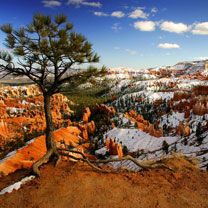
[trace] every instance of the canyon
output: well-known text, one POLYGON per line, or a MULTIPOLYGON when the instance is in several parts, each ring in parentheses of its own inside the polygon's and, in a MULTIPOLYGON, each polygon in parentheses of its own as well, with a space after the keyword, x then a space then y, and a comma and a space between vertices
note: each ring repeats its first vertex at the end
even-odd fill
MULTIPOLYGON (((76 108, 78 104, 63 93, 54 95, 51 99, 51 109, 55 128, 54 135, 57 147, 61 149, 69 148, 80 152, 91 160, 100 159, 122 158, 126 155, 130 155, 140 161, 160 161, 168 157, 172 161, 179 157, 184 157, 184 164, 191 159, 197 160, 195 168, 207 178, 206 171, 208 167, 208 94, 207 76, 205 68, 205 62, 194 62, 190 64, 184 64, 180 63, 172 67, 149 69, 142 71, 126 69, 110 69, 102 80, 95 78, 79 86, 79 90, 85 91, 94 89, 99 82, 109 81, 101 96, 108 97, 107 102, 89 107, 86 103, 80 120, 74 119, 76 115, 76 108)), ((33 85, 25 86, 1 86, 0 91, 0 177, 4 179, 23 170, 30 170, 35 161, 41 158, 46 152, 44 130, 45 132, 45 123, 43 109, 43 98, 37 86, 33 85)), ((132 161, 124 160, 120 162, 111 162, 106 166, 100 163, 100 167, 118 171, 123 170, 135 172, 140 172, 143 168, 136 166, 132 161)), ((68 164, 71 169, 74 160, 62 155, 61 166, 68 164)), ((69 153, 73 156, 79 158, 81 154, 69 153)), ((164 170, 164 177, 170 174, 164 170)), ((43 173, 48 167, 44 164, 43 173)), ((184 171, 180 166, 181 170, 179 175, 184 171)))

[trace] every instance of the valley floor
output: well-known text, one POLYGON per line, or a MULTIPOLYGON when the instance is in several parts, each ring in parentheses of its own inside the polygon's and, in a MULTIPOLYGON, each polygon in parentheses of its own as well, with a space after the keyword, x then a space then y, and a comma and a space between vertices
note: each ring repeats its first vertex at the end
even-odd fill
MULTIPOLYGON (((173 172, 167 170, 157 169, 149 171, 145 171, 138 173, 130 173, 122 171, 116 174, 111 173, 109 174, 98 173, 93 171, 87 166, 83 164, 73 164, 66 162, 62 162, 55 168, 49 164, 44 166, 41 170, 42 175, 39 179, 35 179, 24 185, 20 190, 0 196, 0 207, 3 208, 50 208, 78 208, 82 207, 103 208, 127 208, 183 208, 204 208, 208 207, 208 173, 191 167, 187 167, 182 169, 178 168, 173 172)), ((0 186, 8 185, 8 181, 12 180, 14 183, 15 177, 20 177, 21 173, 17 173, 12 176, 11 175, 1 179, 0 186)), ((182 161, 177 161, 178 165, 182 161)))

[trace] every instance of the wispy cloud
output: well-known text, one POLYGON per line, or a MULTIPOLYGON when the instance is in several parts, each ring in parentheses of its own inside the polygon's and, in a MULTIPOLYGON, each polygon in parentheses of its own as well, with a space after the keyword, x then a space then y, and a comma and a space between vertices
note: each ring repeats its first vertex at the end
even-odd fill
POLYGON ((121 18, 125 16, 125 13, 121 11, 113 11, 111 14, 103 12, 97 11, 95 12, 94 13, 95 16, 101 16, 99 17, 104 16, 106 16, 104 17, 109 16, 119 18, 121 18))
POLYGON ((127 49, 123 49, 117 46, 116 47, 115 45, 114 50, 121 51, 123 51, 127 53, 132 56, 136 55, 137 53, 137 51, 132 49, 126 48, 127 49))
POLYGON ((114 23, 111 28, 113 30, 116 32, 120 31, 122 28, 120 24, 121 23, 114 23))
POLYGON ((43 0, 42 2, 44 7, 49 7, 49 8, 61 6, 61 2, 57 0, 43 0))
POLYGON ((151 9, 151 13, 155 14, 156 13, 159 11, 158 8, 154 7, 151 9))
POLYGON ((93 2, 85 0, 68 0, 68 3, 66 4, 73 5, 74 5, 78 7, 83 6, 98 7, 98 8, 102 7, 102 4, 98 1, 93 2))
POLYGON ((125 13, 121 11, 113 11, 111 14, 103 12, 98 11, 94 12, 95 17, 96 16, 100 16, 101 18, 101 16, 105 17, 109 16, 118 18, 122 18, 125 17, 125 13))
POLYGON ((137 54, 137 51, 130 49, 125 49, 125 50, 128 54, 132 55, 132 56, 137 54))
POLYGON ((158 48, 167 49, 179 49, 180 47, 181 46, 175 43, 160 43, 159 45, 158 43, 158 48))
POLYGON ((96 16, 100 16, 101 17, 102 16, 107 17, 105 16, 110 16, 106 13, 102 12, 94 12, 95 17, 96 16))

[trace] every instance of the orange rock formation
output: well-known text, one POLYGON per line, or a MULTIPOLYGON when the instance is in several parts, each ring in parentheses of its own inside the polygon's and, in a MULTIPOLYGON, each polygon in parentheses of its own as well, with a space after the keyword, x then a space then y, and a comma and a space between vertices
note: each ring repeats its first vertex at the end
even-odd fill
MULTIPOLYGON (((9 157, 4 159, 0 164, 0 172, 6 175, 15 171, 19 169, 26 168, 30 168, 34 162, 41 158, 46 152, 45 141, 45 136, 40 136, 26 146, 18 150, 17 150, 15 154, 9 157)), ((78 135, 80 134, 80 130, 78 128, 74 127, 69 127, 67 128, 62 128, 54 132, 54 137, 58 147, 59 146, 60 146, 62 141, 63 141, 68 145, 73 147, 77 147, 79 143, 79 139, 78 135)))
POLYGON ((169 102, 169 105, 174 111, 185 112, 185 118, 187 118, 191 115, 190 114, 191 109, 195 115, 199 115, 201 116, 208 113, 208 97, 206 96, 207 94, 207 86, 197 86, 199 87, 194 87, 194 89, 190 92, 175 92, 174 95, 173 99, 169 102))
MULTIPOLYGON (((10 151, 8 144, 18 145, 19 142, 24 142, 25 135, 34 136, 44 131, 45 129, 45 122, 43 106, 43 98, 40 93, 39 88, 33 85, 25 87, 1 87, 0 90, 0 148, 1 152, 10 151)), ((69 117, 72 112, 69 107, 69 100, 64 95, 60 94, 55 94, 51 99, 51 106, 53 119, 55 128, 60 128, 64 123, 69 124, 70 122, 69 117)))
POLYGON ((190 128, 188 124, 184 124, 181 122, 180 122, 178 127, 177 128, 177 133, 179 136, 183 136, 187 137, 190 136, 190 128))
MULTIPOLYGON (((24 98, 25 102, 18 102, 21 100, 18 98, 9 98, 4 100, 4 103, 9 106, 15 106, 15 108, 23 108, 24 106, 25 111, 11 117, 11 111, 4 119, 0 114, 0 143, 1 147, 6 146, 6 142, 11 141, 13 137, 16 143, 18 142, 17 137, 22 138, 24 132, 31 133, 45 130, 45 124, 43 110, 43 97, 38 95, 37 97, 29 98, 24 98), (31 103, 33 104, 31 108, 31 103)), ((84 153, 84 152, 89 146, 89 135, 94 134, 95 130, 95 125, 94 121, 89 122, 90 117, 91 113, 89 108, 86 108, 83 117, 83 122, 79 123, 73 123, 67 118, 66 123, 63 117, 63 113, 70 115, 71 111, 68 106, 68 100, 63 94, 57 94, 52 97, 51 102, 52 114, 55 126, 60 129, 54 131, 54 136, 57 146, 65 148, 67 144, 67 146, 75 147, 78 150, 84 153), (66 128, 60 128, 63 123, 70 125, 66 128), (85 142, 84 144, 80 144, 80 142, 85 142), (70 126, 73 124, 74 126, 70 126)), ((45 140, 45 136, 41 136, 36 138, 27 145, 22 148, 17 150, 15 154, 11 156, 4 159, 0 164, 0 173, 6 175, 15 171, 22 168, 30 168, 34 162, 40 158, 46 153, 45 140)), ((19 94, 15 91, 14 95, 19 97, 19 94)), ((79 157, 79 154, 75 154, 74 156, 79 157)))
POLYGON ((132 111, 129 111, 129 113, 126 113, 125 116, 136 124, 138 129, 139 129, 147 133, 148 133, 153 136, 158 137, 162 137, 163 135, 163 130, 161 129, 155 129, 155 126, 152 124, 148 122, 150 121, 145 120, 142 115, 137 114, 134 110, 130 110, 132 111))
POLYGON ((85 108, 83 115, 83 119, 82 120, 87 123, 88 122, 91 115, 91 112, 88 106, 87 108, 85 108))
POLYGON ((108 137, 106 140, 106 147, 109 151, 109 154, 112 155, 118 155, 119 158, 122 158, 123 156, 123 152, 122 145, 120 143, 116 143, 112 138, 109 139, 108 137))

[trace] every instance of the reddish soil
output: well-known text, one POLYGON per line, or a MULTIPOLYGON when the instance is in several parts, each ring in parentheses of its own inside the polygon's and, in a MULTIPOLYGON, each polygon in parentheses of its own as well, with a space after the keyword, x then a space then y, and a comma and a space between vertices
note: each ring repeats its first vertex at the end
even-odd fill
MULTIPOLYGON (((208 174, 190 166, 185 168, 179 168, 180 162, 179 160, 174 172, 167 170, 158 169, 137 173, 124 172, 116 173, 106 173, 106 174, 94 172, 91 168, 83 164, 74 164, 67 162, 62 162, 55 168, 49 164, 44 166, 41 170, 42 176, 27 183, 19 191, 14 191, 10 194, 6 194, 0 197, 0 208, 78 208, 82 207, 89 208, 136 208, 208 208, 208 174)), ((12 176, 8 176, 1 179, 0 186, 7 185, 9 180, 14 180, 22 174, 17 174, 12 176)))

